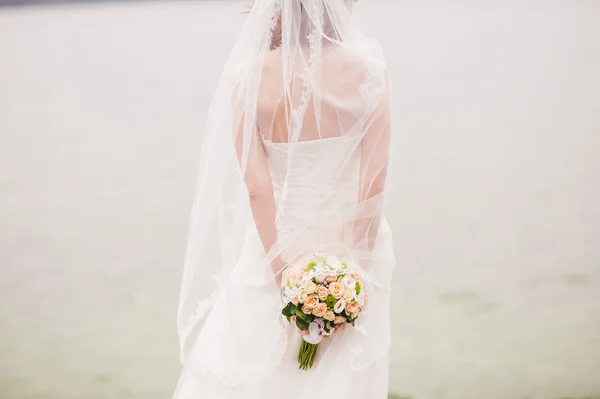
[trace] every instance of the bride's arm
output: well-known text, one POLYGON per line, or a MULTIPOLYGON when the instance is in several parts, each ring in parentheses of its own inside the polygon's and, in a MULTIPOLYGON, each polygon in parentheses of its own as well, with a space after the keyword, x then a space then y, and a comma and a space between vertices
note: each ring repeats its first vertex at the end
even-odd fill
POLYGON ((391 139, 390 110, 391 98, 388 85, 387 89, 367 121, 360 147, 361 159, 359 181, 359 204, 354 227, 354 242, 355 248, 358 252, 364 266, 368 264, 374 247, 379 229, 383 204, 383 194, 385 187, 389 160, 391 139))
MULTIPOLYGON (((246 139, 250 143, 244 143, 243 131, 244 117, 242 116, 235 142, 238 161, 244 170, 242 163, 244 145, 248 145, 247 160, 245 167, 244 180, 248 190, 250 206, 259 236, 266 253, 270 253, 269 252, 278 239, 275 221, 276 215, 276 205, 274 195, 273 186, 264 146, 256 128, 252 132, 251 137, 246 139)), ((275 281, 278 285, 281 280, 281 272, 284 266, 280 256, 277 256, 271 264, 275 281)))

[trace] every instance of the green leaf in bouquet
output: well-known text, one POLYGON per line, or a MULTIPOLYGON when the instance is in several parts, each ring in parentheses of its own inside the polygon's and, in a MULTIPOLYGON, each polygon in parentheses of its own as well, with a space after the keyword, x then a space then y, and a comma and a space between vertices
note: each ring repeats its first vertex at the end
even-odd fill
POLYGON ((311 262, 307 265, 307 270, 314 270, 315 266, 316 268, 317 263, 313 261, 311 262))
POLYGON ((295 312, 297 318, 300 318, 305 321, 309 323, 313 321, 315 317, 311 314, 306 314, 303 312, 302 311, 300 307, 296 307, 295 312))
POLYGON ((331 333, 330 332, 332 328, 332 325, 330 321, 328 320, 326 321, 325 322, 324 328, 327 333, 331 333))
POLYGON ((294 311, 297 317, 300 318, 304 318, 306 316, 302 311, 300 306, 297 306, 294 311))
POLYGON ((299 329, 303 331, 308 330, 310 323, 299 317, 297 317, 296 320, 296 325, 299 329))
POLYGON ((361 289, 360 284, 356 283, 355 286, 355 290, 357 295, 359 295, 361 291, 361 289))
POLYGON ((346 313, 346 311, 342 312, 344 313, 344 317, 346 318, 347 323, 353 324, 353 320, 351 316, 346 313))
POLYGON ((333 309, 338 300, 333 297, 332 295, 327 295, 329 296, 325 299, 325 303, 326 303, 329 310, 333 309))
POLYGON ((294 305, 291 301, 290 303, 282 309, 282 313, 287 319, 289 323, 291 316, 294 316, 292 315, 296 314, 296 305, 294 305))
POLYGON ((341 282, 343 278, 344 276, 345 278, 345 274, 340 275, 337 279, 337 282, 341 282))

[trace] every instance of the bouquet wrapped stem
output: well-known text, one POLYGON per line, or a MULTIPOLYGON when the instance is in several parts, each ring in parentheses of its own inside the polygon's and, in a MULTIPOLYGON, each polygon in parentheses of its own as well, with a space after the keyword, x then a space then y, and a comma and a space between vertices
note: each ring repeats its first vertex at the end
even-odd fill
POLYGON ((290 323, 295 325, 302 335, 302 342, 298 356, 299 368, 303 370, 309 370, 313 365, 320 341, 325 338, 332 336, 334 332, 348 324, 353 326, 360 313, 366 305, 367 295, 364 280, 358 268, 355 264, 344 262, 334 256, 321 257, 316 255, 313 260, 307 263, 301 263, 289 269, 284 277, 284 284, 282 290, 282 295, 284 302, 282 313, 290 323))
POLYGON ((319 344, 311 344, 303 340, 299 352, 298 360, 300 369, 305 370, 312 368, 315 359, 319 344))

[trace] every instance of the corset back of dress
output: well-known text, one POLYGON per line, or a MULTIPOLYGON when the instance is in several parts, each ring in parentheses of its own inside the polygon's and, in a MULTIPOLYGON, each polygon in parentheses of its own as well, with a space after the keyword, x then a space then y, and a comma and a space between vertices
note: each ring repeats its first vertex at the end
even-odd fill
POLYGON ((334 251, 338 248, 343 248, 348 238, 346 231, 346 221, 350 219, 358 198, 358 179, 360 159, 360 151, 351 147, 356 145, 354 139, 344 136, 296 143, 293 157, 288 157, 289 146, 285 143, 274 143, 268 140, 263 141, 265 148, 274 189, 275 200, 278 205, 276 221, 279 235, 282 239, 289 238, 290 245, 286 252, 287 258, 294 258, 327 248, 334 251))

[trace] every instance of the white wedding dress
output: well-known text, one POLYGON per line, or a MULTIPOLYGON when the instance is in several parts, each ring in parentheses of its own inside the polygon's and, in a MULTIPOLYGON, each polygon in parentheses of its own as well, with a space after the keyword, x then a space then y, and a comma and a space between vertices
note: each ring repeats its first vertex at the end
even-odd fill
POLYGON ((178 313, 178 322, 183 370, 173 399, 319 399, 323 398, 386 399, 388 390, 388 357, 391 340, 389 306, 390 284, 395 262, 390 229, 385 218, 384 205, 387 191, 391 138, 390 116, 391 88, 379 44, 362 35, 352 16, 354 0, 256 0, 223 72, 210 112, 203 142, 197 190, 190 227, 178 313), (306 261, 316 252, 350 258, 361 267, 367 284, 368 302, 353 328, 349 326, 321 342, 312 370, 299 370, 297 357, 301 342, 300 333, 281 316, 282 302, 275 278, 290 265, 306 261))
MULTIPOLYGON (((289 325, 281 325, 280 306, 281 300, 277 288, 266 289, 258 282, 253 286, 248 286, 248 280, 257 279, 253 268, 263 252, 258 237, 254 236, 244 249, 245 254, 237 266, 227 294, 223 293, 218 297, 193 348, 174 397, 178 399, 268 399, 272 398, 309 399, 336 397, 358 399, 386 399, 388 390, 389 311, 389 291, 385 283, 379 285, 375 277, 369 287, 369 308, 361 318, 361 332, 348 328, 320 344, 314 367, 308 371, 298 370, 297 356, 301 341, 297 329, 289 325), (260 322, 249 328, 248 316, 238 316, 240 308, 259 313, 260 322), (388 342, 370 342, 381 337, 388 342), (369 354, 361 358, 362 351, 369 354)), ((360 157, 357 151, 347 164, 342 174, 333 178, 332 173, 339 161, 336 156, 345 156, 354 141, 346 136, 308 141, 299 144, 292 166, 286 164, 286 143, 264 142, 277 199, 281 194, 284 176, 289 172, 292 177, 288 181, 289 194, 280 223, 284 233, 301 228, 305 220, 316 217, 312 213, 318 212, 321 220, 336 220, 332 216, 351 208, 357 197, 360 157), (324 186, 335 191, 335 195, 323 191, 324 186)), ((289 250, 300 254, 309 253, 315 248, 337 248, 342 242, 343 225, 324 223, 304 232, 289 250)), ((378 240, 379 250, 384 256, 371 266, 378 279, 389 281, 394 263, 391 234, 385 219, 381 224, 378 240)))

